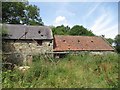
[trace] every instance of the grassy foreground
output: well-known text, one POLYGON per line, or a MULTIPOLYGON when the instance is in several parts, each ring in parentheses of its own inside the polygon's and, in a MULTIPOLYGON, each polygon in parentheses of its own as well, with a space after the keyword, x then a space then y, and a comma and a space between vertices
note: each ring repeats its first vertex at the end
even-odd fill
POLYGON ((17 70, 9 71, 11 70, 6 71, 2 73, 2 87, 5 88, 113 88, 118 87, 118 56, 117 54, 99 55, 94 55, 80 54, 82 55, 73 56, 69 55, 66 57, 62 59, 56 59, 51 61, 51 60, 36 56, 35 58, 34 56, 34 62, 30 69, 24 73, 21 72, 17 70))

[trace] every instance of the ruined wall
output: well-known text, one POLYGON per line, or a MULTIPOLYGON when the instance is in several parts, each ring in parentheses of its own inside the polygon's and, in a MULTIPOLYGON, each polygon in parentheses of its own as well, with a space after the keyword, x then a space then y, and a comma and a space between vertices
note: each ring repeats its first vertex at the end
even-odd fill
POLYGON ((19 52, 27 54, 35 54, 42 53, 51 52, 53 49, 53 42, 49 41, 42 41, 42 45, 40 45, 35 41, 16 41, 15 43, 13 42, 9 42, 12 43, 14 46, 16 51, 19 52))
MULTIPOLYGON (((38 44, 37 41, 33 40, 16 40, 18 41, 13 40, 9 40, 5 41, 5 43, 3 47, 3 51, 6 53, 8 53, 7 58, 9 55, 9 62, 11 57, 11 62, 17 61, 18 61, 22 62, 20 61, 26 62, 27 59, 31 59, 31 56, 34 55, 40 54, 44 54, 48 52, 52 52, 53 50, 53 41, 51 40, 43 40, 41 45, 38 44)), ((14 62, 16 63, 18 62, 14 62)))

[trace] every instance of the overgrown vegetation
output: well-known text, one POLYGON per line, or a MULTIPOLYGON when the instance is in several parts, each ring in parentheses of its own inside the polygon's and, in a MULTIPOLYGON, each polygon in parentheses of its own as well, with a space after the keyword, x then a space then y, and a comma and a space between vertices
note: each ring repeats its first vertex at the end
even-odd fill
POLYGON ((91 55, 85 54, 81 54, 76 56, 69 55, 64 58, 60 59, 47 59, 39 56, 35 56, 33 61, 34 61, 29 70, 23 73, 16 69, 12 71, 11 70, 3 71, 2 76, 2 84, 3 88, 56 88, 54 87, 58 88, 62 87, 63 88, 99 88, 117 88, 118 84, 118 55, 116 54, 98 55, 91 55))
POLYGON ((116 35, 115 39, 116 47, 115 47, 118 53, 120 53, 120 34, 116 35))

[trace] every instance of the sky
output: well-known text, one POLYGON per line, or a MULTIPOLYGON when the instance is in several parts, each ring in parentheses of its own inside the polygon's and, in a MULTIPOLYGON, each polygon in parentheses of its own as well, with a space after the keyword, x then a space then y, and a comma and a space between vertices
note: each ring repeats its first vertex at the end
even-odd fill
POLYGON ((44 24, 48 26, 52 25, 54 26, 58 26, 64 24, 62 25, 73 27, 75 25, 82 25, 89 30, 90 30, 95 34, 99 36, 101 35, 105 35, 106 38, 110 38, 114 39, 115 37, 118 33, 118 2, 39 2, 35 1, 37 2, 30 2, 30 4, 37 5, 40 9, 40 15, 44 24))

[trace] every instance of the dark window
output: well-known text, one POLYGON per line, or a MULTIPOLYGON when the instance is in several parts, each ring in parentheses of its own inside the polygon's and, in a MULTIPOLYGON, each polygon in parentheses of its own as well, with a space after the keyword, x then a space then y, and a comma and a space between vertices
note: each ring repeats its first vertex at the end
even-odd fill
POLYGON ((12 40, 15 42, 16 42, 16 40, 12 40))
POLYGON ((42 41, 37 41, 38 45, 39 47, 39 45, 42 46, 42 41))

